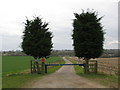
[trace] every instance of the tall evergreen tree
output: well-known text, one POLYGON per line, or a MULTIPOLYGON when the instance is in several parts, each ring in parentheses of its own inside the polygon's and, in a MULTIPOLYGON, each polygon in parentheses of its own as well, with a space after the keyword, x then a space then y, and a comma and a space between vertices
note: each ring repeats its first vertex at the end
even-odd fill
POLYGON ((73 32, 72 36, 73 40, 73 44, 75 52, 75 55, 80 58, 84 58, 84 59, 86 62, 87 65, 89 61, 89 59, 93 58, 97 58, 102 54, 103 50, 104 35, 103 28, 100 22, 100 21, 102 18, 103 17, 97 18, 97 16, 96 12, 90 11, 84 12, 84 11, 80 14, 75 13, 74 16, 75 14, 75 19, 73 21, 73 32))
POLYGON ((47 28, 48 24, 49 23, 43 22, 42 23, 42 19, 38 17, 36 17, 32 20, 28 20, 27 18, 25 25, 25 29, 23 33, 24 33, 23 37, 22 48, 24 52, 28 55, 32 56, 36 59, 38 59, 42 57, 48 57, 50 54, 52 50, 52 40, 51 42, 52 38, 52 34, 49 30, 48 32, 49 28, 47 28))

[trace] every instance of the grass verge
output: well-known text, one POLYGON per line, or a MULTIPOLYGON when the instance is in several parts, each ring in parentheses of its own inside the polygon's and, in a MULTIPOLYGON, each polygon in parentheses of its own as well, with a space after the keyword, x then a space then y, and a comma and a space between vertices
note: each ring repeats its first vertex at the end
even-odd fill
MULTIPOLYGON (((4 74, 4 76, 2 76, 2 80, 3 84, 2 83, 2 88, 20 88, 24 86, 29 82, 33 82, 31 81, 39 79, 46 75, 50 74, 58 70, 61 66, 55 66, 57 67, 52 67, 48 69, 48 73, 46 74, 29 74, 31 73, 27 70, 24 70, 19 72, 15 72, 11 74, 6 73, 8 74, 4 74)), ((61 63, 65 63, 64 59, 63 61, 62 58, 59 57, 58 59, 57 57, 55 58, 60 60, 56 61, 58 60, 52 60, 55 62, 61 63)))
MULTIPOLYGON (((102 85, 112 88, 118 88, 118 76, 116 75, 109 75, 102 73, 98 72, 97 74, 92 73, 88 74, 85 74, 82 67, 77 65, 75 66, 74 67, 77 75, 87 78, 93 81, 95 81, 101 84, 102 85)), ((69 60, 73 63, 75 64, 76 62, 68 58, 67 59, 69 60)))

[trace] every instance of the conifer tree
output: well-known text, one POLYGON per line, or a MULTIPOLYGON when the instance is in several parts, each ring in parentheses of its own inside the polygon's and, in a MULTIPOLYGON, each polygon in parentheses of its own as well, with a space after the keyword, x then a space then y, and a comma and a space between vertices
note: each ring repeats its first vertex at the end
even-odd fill
POLYGON ((24 53, 26 53, 26 54, 34 57, 34 59, 38 59, 44 57, 48 57, 50 54, 52 50, 52 40, 51 42, 52 38, 52 34, 49 30, 48 32, 49 28, 47 28, 48 24, 49 23, 43 22, 42 23, 42 19, 38 17, 34 17, 34 19, 32 20, 28 20, 27 18, 25 25, 25 29, 23 33, 24 34, 23 37, 22 48, 24 53))
MULTIPOLYGON (((89 59, 93 58, 97 58, 102 55, 103 49, 104 35, 103 28, 100 21, 102 18, 103 17, 98 18, 97 15, 97 13, 92 11, 90 11, 84 12, 84 11, 80 14, 75 13, 74 16, 75 14, 75 19, 73 21, 73 32, 72 36, 73 40, 73 44, 75 52, 75 55, 80 58, 83 58, 86 62, 87 66, 88 65, 89 59)), ((87 72, 89 71, 88 69, 87 72)))

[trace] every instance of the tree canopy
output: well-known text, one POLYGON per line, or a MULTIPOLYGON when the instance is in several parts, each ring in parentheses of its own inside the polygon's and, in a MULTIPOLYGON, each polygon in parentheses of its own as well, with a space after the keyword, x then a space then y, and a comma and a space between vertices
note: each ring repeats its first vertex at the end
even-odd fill
POLYGON ((49 30, 49 28, 47 28, 48 24, 49 23, 43 22, 42 23, 42 19, 38 17, 34 17, 34 19, 33 20, 29 20, 27 19, 25 23, 25 29, 23 33, 24 34, 23 37, 22 47, 23 51, 24 52, 28 55, 32 56, 36 59, 43 57, 48 57, 50 54, 52 50, 52 44, 53 46, 51 39, 52 41, 52 37, 53 37, 51 32, 47 30, 49 30))
POLYGON ((103 17, 98 18, 97 13, 92 11, 90 11, 84 12, 84 11, 80 14, 75 13, 74 16, 75 14, 75 19, 73 21, 73 32, 72 36, 74 49, 75 51, 75 55, 80 58, 88 59, 93 58, 97 58, 102 54, 103 50, 104 34, 103 30, 103 26, 102 26, 100 21, 102 18, 103 17))

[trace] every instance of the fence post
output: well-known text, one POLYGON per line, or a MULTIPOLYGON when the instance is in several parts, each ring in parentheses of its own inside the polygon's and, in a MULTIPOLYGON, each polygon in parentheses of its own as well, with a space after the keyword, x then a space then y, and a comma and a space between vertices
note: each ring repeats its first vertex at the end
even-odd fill
POLYGON ((47 73, 47 65, 45 65, 45 73, 47 73))
POLYGON ((39 63, 36 63, 37 69, 37 73, 40 74, 40 72, 39 63))
POLYGON ((33 68, 34 73, 36 73, 36 70, 35 63, 34 61, 33 68))
POLYGON ((46 63, 42 62, 42 73, 46 72, 44 71, 45 69, 44 70, 45 66, 45 64, 46 63))
POLYGON ((31 67, 31 73, 33 73, 32 68, 32 60, 30 61, 31 67))

